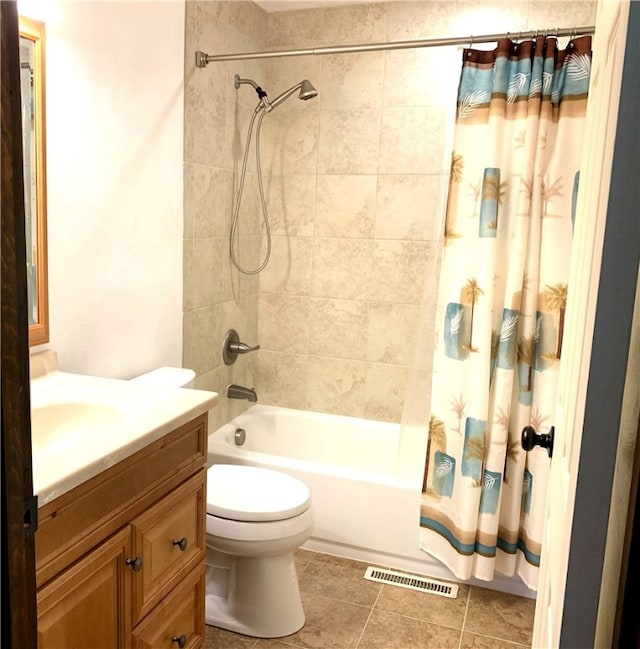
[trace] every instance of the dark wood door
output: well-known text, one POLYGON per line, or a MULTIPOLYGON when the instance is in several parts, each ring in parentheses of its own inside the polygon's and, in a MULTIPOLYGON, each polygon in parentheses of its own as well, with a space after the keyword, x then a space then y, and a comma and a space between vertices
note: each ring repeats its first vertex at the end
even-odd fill
POLYGON ((21 104, 19 74, 19 27, 16 1, 0 1, 1 52, 0 57, 1 109, 0 119, 1 247, 1 314, 0 318, 1 340, 2 496, 2 646, 18 649, 36 647, 35 566, 34 551, 34 535, 38 508, 32 498, 33 485, 31 464, 29 366, 24 205, 21 124, 21 104))

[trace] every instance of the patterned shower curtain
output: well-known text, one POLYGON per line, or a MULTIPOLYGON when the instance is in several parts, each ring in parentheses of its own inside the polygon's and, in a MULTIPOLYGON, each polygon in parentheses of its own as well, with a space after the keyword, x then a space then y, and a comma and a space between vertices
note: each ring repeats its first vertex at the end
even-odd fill
POLYGON ((420 548, 442 561, 459 578, 493 579, 495 571, 508 575, 518 574, 529 588, 536 589, 543 531, 550 460, 547 451, 538 447, 527 453, 520 446, 521 429, 530 424, 539 433, 547 433, 553 424, 559 366, 561 361, 564 326, 570 254, 591 61, 591 37, 585 36, 572 40, 563 51, 558 49, 556 38, 539 37, 519 44, 503 38, 493 51, 464 50, 460 82, 438 298, 430 422, 420 518, 420 548))

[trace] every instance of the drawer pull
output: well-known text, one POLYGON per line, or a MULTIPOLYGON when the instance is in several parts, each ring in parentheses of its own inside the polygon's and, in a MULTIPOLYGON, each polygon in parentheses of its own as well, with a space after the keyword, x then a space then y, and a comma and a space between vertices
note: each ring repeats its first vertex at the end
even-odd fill
POLYGON ((186 646, 187 640, 187 639, 186 635, 182 635, 180 636, 173 636, 171 641, 172 643, 176 643, 180 649, 182 649, 186 646))
POLYGON ((126 559, 125 564, 132 567, 132 568, 135 572, 139 572, 140 571, 142 567, 143 561, 142 557, 137 557, 134 559, 126 559))
POLYGON ((175 539, 171 542, 173 546, 178 546, 180 550, 184 552, 186 550, 188 543, 188 538, 184 537, 180 539, 175 539))

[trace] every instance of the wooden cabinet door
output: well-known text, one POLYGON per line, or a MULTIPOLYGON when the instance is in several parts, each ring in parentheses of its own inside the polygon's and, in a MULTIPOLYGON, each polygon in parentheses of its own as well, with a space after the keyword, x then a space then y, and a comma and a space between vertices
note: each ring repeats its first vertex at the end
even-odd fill
POLYGON ((130 557, 130 528, 126 526, 39 590, 37 597, 38 615, 38 649, 129 649, 131 645, 131 621, 130 584, 132 569, 125 563, 130 557))
POLYGON ((202 470, 132 521, 134 555, 142 558, 142 569, 133 575, 133 625, 137 624, 164 597, 181 582, 184 576, 199 565, 204 571, 206 507, 206 471, 202 470))

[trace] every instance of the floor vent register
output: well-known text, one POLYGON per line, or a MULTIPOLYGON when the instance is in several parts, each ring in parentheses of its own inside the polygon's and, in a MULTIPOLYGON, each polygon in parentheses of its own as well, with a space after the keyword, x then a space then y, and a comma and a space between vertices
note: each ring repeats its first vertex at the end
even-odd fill
POLYGON ((405 588, 451 598, 456 598, 458 593, 458 586, 417 575, 399 572, 392 570, 369 566, 365 571, 364 578, 371 581, 394 585, 405 588))

